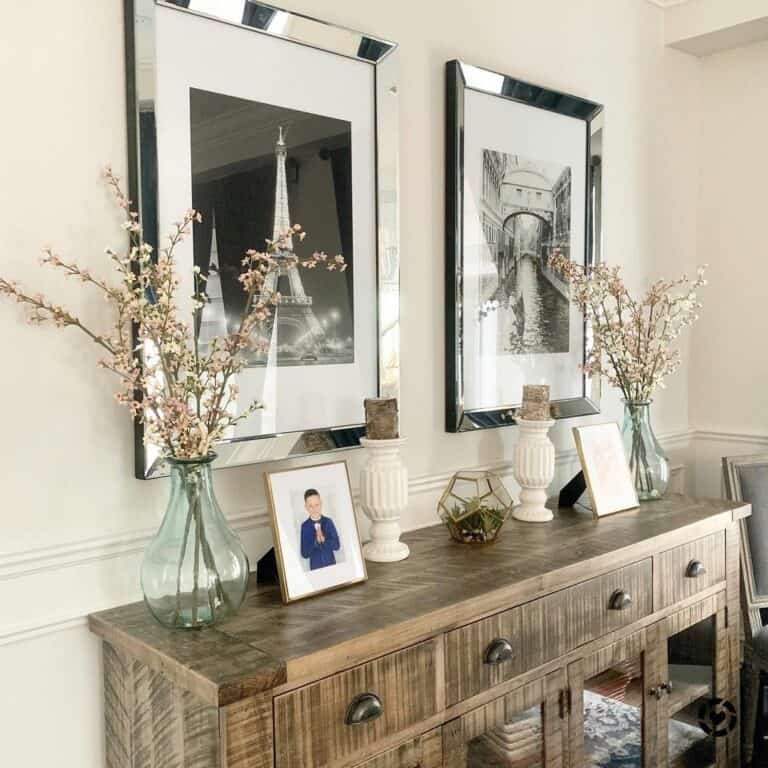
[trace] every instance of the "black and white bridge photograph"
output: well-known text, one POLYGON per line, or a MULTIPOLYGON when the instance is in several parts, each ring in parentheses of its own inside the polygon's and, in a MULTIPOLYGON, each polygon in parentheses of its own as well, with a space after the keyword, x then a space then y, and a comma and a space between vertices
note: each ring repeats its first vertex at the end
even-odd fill
POLYGON ((570 252, 571 226, 571 167, 564 165, 535 161, 516 155, 485 149, 482 154, 482 188, 480 198, 480 213, 483 237, 480 247, 480 323, 494 322, 497 330, 497 355, 568 353, 569 349, 570 317, 567 283, 548 266, 549 257, 556 250, 568 256, 570 252))

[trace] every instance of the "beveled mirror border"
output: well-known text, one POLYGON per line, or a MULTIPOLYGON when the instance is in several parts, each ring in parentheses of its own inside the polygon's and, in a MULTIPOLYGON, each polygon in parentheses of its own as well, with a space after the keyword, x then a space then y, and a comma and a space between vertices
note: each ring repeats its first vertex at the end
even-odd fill
MULTIPOLYGON (((458 60, 446 62, 446 210, 445 231, 446 253, 446 315, 445 326, 446 372, 446 432, 461 432, 515 425, 521 403, 511 403, 489 408, 464 409, 463 356, 463 268, 464 152, 464 115, 465 91, 470 90, 584 120, 588 126, 585 150, 586 176, 585 246, 584 263, 588 265, 601 260, 603 238, 603 203, 601 175, 594 170, 602 164, 602 144, 604 132, 604 111, 602 105, 574 96, 538 86, 458 60), (600 132, 600 142, 595 141, 600 132)), ((600 378, 582 375, 582 396, 554 401, 553 417, 558 419, 599 414, 600 378)), ((585 323, 583 361, 587 355, 591 344, 589 329, 585 323)))
MULTIPOLYGON (((281 38, 288 44, 302 45, 362 62, 374 68, 375 138, 376 244, 378 319, 378 366, 379 396, 399 397, 400 384, 399 321, 399 201, 398 98, 399 73, 397 44, 356 31, 263 3, 242 0, 243 16, 241 21, 222 15, 214 15, 189 8, 190 0, 124 0, 128 143, 128 197, 137 202, 146 240, 154 246, 158 244, 157 191, 158 186, 154 87, 156 72, 155 30, 154 23, 156 5, 248 29, 255 34, 281 38), (293 18, 302 20, 303 34, 287 34, 277 29, 282 23, 270 29, 271 20, 289 22, 293 18), (387 300, 387 318, 382 311, 385 293, 387 300), (388 339, 385 361, 384 336, 388 339), (141 146, 153 148, 142 154, 141 146), (350 44, 358 50, 350 55, 350 44)), ((366 428, 361 424, 330 425, 323 429, 237 438, 218 444, 215 468, 231 467, 357 448, 366 428)), ((135 474, 140 480, 167 475, 163 462, 145 447, 142 424, 135 423, 135 474)))

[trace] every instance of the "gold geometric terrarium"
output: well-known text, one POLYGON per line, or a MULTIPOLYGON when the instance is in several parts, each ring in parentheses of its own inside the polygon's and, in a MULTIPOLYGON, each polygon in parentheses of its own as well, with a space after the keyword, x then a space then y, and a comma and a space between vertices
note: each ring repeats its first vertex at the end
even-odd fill
POLYGON ((463 543, 481 545, 493 542, 498 534, 511 509, 513 501, 500 478, 489 471, 464 471, 454 474, 438 504, 438 512, 454 540, 463 543))

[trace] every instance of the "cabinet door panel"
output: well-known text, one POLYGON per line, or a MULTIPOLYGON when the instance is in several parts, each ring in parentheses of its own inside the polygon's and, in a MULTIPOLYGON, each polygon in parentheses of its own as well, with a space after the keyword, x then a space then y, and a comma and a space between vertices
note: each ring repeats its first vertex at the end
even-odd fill
POLYGON ((726 623, 725 594, 721 594, 665 619, 665 638, 666 688, 662 703, 665 718, 666 752, 660 754, 659 764, 673 768, 703 768, 738 764, 738 739, 728 737, 738 728, 738 690, 733 690, 729 631, 726 623))
POLYGON ((561 768, 564 764, 564 718, 566 713, 562 706, 565 692, 565 670, 557 670, 548 675, 513 691, 448 723, 443 729, 443 750, 444 768, 487 768, 491 766, 524 766, 528 768, 561 768))
POLYGON ((601 768, 607 765, 638 766, 655 764, 648 760, 643 738, 645 730, 644 717, 647 713, 645 698, 646 666, 654 660, 646 655, 646 632, 640 631, 569 664, 568 670, 568 728, 566 764, 575 768, 601 768))
POLYGON ((657 768, 662 765, 661 760, 667 753, 667 728, 666 711, 655 688, 668 677, 667 666, 666 628, 663 620, 646 629, 646 651, 644 655, 644 670, 645 688, 644 693, 645 715, 645 727, 643 768, 657 768))

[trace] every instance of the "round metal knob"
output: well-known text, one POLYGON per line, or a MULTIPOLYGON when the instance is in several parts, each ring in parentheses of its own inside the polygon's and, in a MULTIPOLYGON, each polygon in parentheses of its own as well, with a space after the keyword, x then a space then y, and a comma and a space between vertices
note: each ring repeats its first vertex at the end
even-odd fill
POLYGON ((381 701, 377 695, 372 693, 363 693, 355 697, 348 707, 345 718, 345 724, 350 726, 362 724, 376 719, 383 714, 383 706, 381 701))
POLYGON ((497 638, 492 641, 487 648, 484 655, 484 663, 491 665, 497 665, 514 658, 514 651, 512 645, 509 640, 502 638, 497 638))
POLYGON ((611 596, 609 600, 609 608, 613 610, 623 610, 628 608, 632 603, 631 595, 627 592, 621 589, 615 591, 611 596))
POLYGON ((673 686, 672 681, 666 681, 668 682, 664 682, 658 687, 660 688, 662 692, 666 692, 668 694, 672 692, 673 686))
POLYGON ((702 562, 697 560, 692 560, 688 565, 686 571, 686 576, 690 578, 696 578, 703 575, 707 573, 706 568, 702 562))
POLYGON ((649 689, 649 694, 655 698, 656 700, 660 700, 663 694, 663 690, 660 686, 656 686, 649 689))

